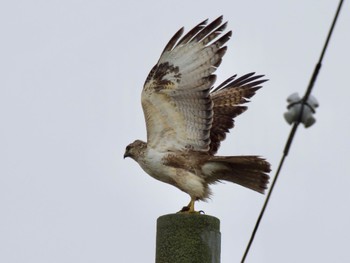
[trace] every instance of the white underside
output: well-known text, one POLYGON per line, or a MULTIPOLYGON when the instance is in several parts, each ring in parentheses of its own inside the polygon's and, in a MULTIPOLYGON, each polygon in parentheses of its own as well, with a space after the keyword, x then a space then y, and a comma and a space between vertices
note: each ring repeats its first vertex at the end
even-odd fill
POLYGON ((181 190, 187 193, 192 197, 200 198, 205 197, 205 189, 203 183, 203 179, 188 171, 183 169, 167 166, 163 164, 163 158, 168 154, 158 152, 152 149, 148 149, 145 154, 144 158, 142 160, 138 160, 138 162, 144 171, 154 178, 163 182, 173 185, 177 187, 181 190))

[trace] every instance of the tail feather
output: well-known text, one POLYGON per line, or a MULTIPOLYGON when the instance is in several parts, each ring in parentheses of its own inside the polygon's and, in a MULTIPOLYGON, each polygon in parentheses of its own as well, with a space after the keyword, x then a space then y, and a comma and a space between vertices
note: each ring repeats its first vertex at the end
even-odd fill
POLYGON ((257 156, 230 156, 226 157, 216 156, 208 160, 208 161, 203 167, 203 172, 209 177, 206 179, 213 183, 219 181, 229 181, 251 189, 260 193, 264 193, 267 188, 269 181, 269 177, 267 173, 271 171, 269 163, 263 159, 257 156))

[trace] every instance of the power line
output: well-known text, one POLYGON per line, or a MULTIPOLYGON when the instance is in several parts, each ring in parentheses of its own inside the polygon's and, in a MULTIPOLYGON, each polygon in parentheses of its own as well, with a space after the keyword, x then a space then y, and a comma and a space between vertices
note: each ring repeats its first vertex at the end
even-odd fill
POLYGON ((240 263, 244 263, 245 260, 248 254, 256 233, 260 224, 261 220, 263 216, 270 198, 275 185, 281 170, 285 159, 289 152, 291 146, 298 127, 301 122, 301 120, 303 113, 304 106, 306 105, 319 72, 322 65, 322 61, 327 48, 337 20, 344 0, 340 0, 338 7, 331 26, 325 43, 318 62, 316 65, 305 94, 300 102, 302 106, 300 112, 299 116, 297 120, 293 125, 288 138, 284 149, 283 154, 274 178, 272 182, 264 204, 258 218, 252 233, 244 254, 240 263))

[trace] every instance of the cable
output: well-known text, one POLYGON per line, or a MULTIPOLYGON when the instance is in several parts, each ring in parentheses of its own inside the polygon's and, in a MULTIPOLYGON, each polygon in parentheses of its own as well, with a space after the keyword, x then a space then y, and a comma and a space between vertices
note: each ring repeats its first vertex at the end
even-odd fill
POLYGON ((244 254, 242 258, 241 263, 245 263, 244 262, 248 254, 256 233, 260 224, 260 223, 265 211, 271 195, 277 180, 283 165, 285 159, 289 152, 291 146, 298 127, 301 122, 301 118, 303 113, 303 109, 310 95, 315 82, 317 78, 319 72, 322 65, 322 61, 327 48, 337 20, 344 0, 340 0, 339 4, 330 29, 325 43, 318 62, 316 65, 305 94, 302 99, 301 104, 302 105, 298 120, 294 124, 291 130, 284 149, 283 154, 274 178, 272 182, 268 193, 263 206, 256 223, 247 246, 244 254))

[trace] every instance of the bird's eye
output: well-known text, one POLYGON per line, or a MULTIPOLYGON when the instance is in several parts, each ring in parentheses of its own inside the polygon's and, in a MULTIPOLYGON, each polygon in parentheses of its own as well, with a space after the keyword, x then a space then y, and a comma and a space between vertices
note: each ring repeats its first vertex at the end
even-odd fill
POLYGON ((129 145, 126 147, 126 151, 129 151, 130 150, 130 146, 129 145))

